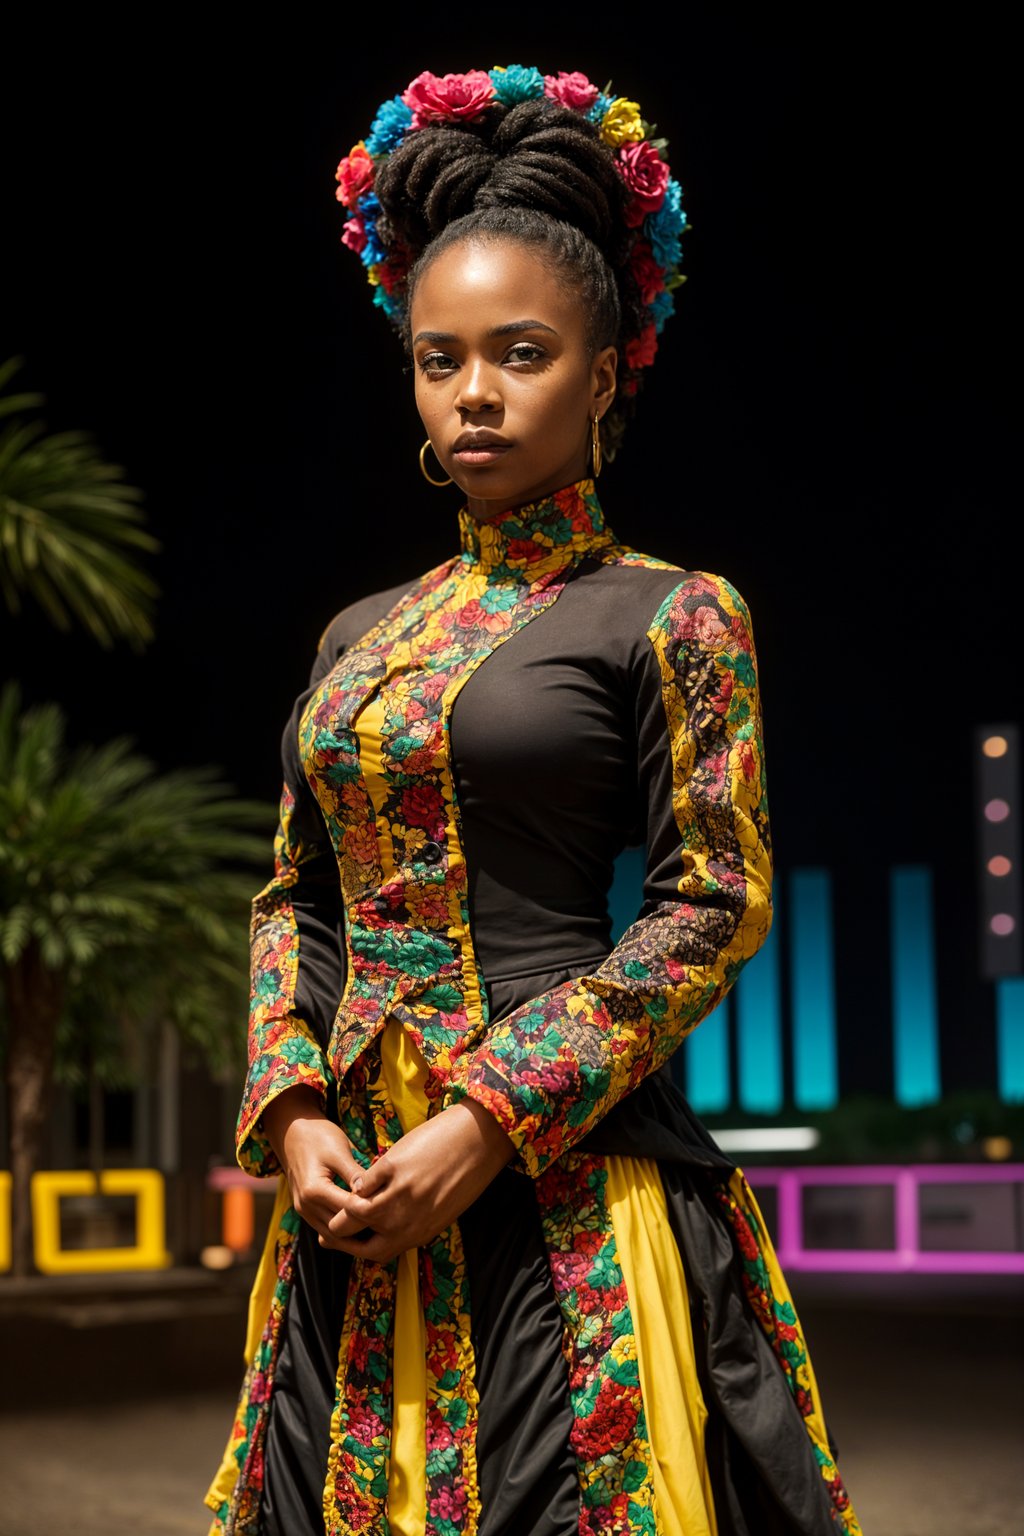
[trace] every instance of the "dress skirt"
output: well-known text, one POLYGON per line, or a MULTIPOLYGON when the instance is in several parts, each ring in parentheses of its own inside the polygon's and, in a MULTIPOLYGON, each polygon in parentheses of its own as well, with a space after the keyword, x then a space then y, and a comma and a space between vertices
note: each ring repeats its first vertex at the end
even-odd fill
MULTIPOLYGON (((727 1162, 695 1119, 680 1123, 681 1096, 661 1078, 607 1125, 606 1143, 658 1145, 663 1157, 602 1152, 617 1253, 631 1311, 658 1520, 643 1536, 812 1536, 860 1530, 837 1472, 810 1361, 785 1280, 743 1172, 727 1162), (800 1364, 798 1389, 779 1358, 778 1320, 765 1327, 728 1218, 758 1233, 753 1269, 766 1268, 763 1283, 800 1364)), ((479 1536, 579 1536, 580 1500, 563 1329, 531 1180, 507 1168, 459 1220, 472 1296, 472 1340, 479 1405, 477 1460, 480 1495, 479 1536)), ((319 1536, 324 1528, 324 1496, 349 1256, 320 1248, 315 1231, 303 1222, 266 1438, 259 1536, 319 1536)), ((394 1389, 388 1515, 391 1536, 424 1536, 426 1529, 426 1334, 416 1250, 398 1260, 394 1337, 394 1389)), ((405 1133, 426 1117, 425 1065, 413 1041, 392 1018, 381 1041, 381 1074, 405 1133)), ((250 1310, 250 1355, 275 1282, 273 1237, 290 1202, 287 1181, 282 1178, 250 1310)), ((446 1512, 431 1510, 432 1527, 446 1512)))

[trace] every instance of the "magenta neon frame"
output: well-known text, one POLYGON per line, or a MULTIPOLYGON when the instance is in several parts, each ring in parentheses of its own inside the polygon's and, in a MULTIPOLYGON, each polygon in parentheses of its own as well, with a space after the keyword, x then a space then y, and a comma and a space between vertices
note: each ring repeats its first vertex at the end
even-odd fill
POLYGON ((855 1273, 1024 1274, 1024 1251, 920 1251, 919 1192, 921 1184, 1024 1183, 1024 1164, 998 1164, 959 1164, 755 1167, 746 1174, 756 1196, 759 1186, 771 1185, 779 1192, 775 1249, 783 1270, 855 1273), (807 1249, 803 1244, 802 1192, 807 1187, 891 1184, 894 1188, 895 1245, 892 1249, 874 1250, 807 1249))

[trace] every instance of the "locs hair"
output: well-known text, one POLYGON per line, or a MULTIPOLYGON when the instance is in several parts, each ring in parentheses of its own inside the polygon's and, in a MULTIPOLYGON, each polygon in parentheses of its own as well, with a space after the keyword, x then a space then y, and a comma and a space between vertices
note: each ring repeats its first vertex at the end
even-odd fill
POLYGON ((672 309, 672 291, 681 281, 679 236, 686 225, 677 187, 660 152, 665 143, 648 141, 636 102, 601 95, 582 75, 541 76, 538 71, 514 67, 440 78, 425 73, 379 111, 370 134, 337 167, 338 197, 352 212, 342 239, 361 256, 380 303, 409 346, 409 311, 416 280, 442 251, 471 236, 487 241, 509 239, 544 250, 555 270, 583 298, 590 349, 612 344, 619 350, 618 393, 602 424, 605 453, 612 458, 619 444, 645 367, 653 360, 657 335, 672 309))

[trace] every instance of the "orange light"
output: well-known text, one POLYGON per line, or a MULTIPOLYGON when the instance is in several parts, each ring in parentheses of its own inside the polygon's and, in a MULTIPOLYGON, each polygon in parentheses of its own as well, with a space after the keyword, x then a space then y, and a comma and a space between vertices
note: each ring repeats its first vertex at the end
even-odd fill
POLYGON ((995 855, 988 860, 987 869, 990 874, 996 877, 1003 877, 1007 875, 1011 872, 1012 866, 1010 859, 1004 855, 995 855))
POLYGON ((986 803, 984 810, 985 818, 991 822, 996 823, 1004 821, 1010 815, 1010 806, 1006 800, 999 798, 994 798, 986 803))
POLYGON ((1011 1157, 1013 1150, 1013 1144, 1010 1138, 1004 1135, 994 1135, 983 1138, 982 1149, 984 1156, 993 1161, 1005 1161, 1011 1157))
POLYGON ((999 734, 985 738, 982 744, 982 751, 987 757, 996 758, 1005 755, 1008 749, 1007 739, 999 734))

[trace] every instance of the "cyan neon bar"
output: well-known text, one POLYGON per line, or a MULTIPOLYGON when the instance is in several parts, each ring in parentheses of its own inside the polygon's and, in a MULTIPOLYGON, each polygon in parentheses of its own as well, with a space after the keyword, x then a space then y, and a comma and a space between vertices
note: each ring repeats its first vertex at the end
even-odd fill
POLYGON ((895 1095, 899 1103, 909 1106, 932 1102, 940 1097, 938 1021, 936 993, 931 871, 928 866, 894 866, 890 873, 891 960, 895 1095))
POLYGON ((718 1113, 728 1108, 731 1102, 729 1024, 729 999, 728 995, 687 1038, 683 1047, 686 1070, 686 1096, 697 1113, 718 1113))
POLYGON ((1019 1101, 1024 1099, 1024 976, 1001 977, 996 983, 996 1019, 999 1093, 1004 1101, 1019 1101))
POLYGON ((772 927, 765 943, 741 973, 731 995, 736 999, 737 1029, 738 1087, 741 1108, 749 1112, 771 1114, 781 1109, 783 1101, 783 1071, 778 923, 779 919, 777 898, 772 927))
POLYGON ((838 1095, 831 887, 830 872, 822 867, 793 870, 790 881, 791 916, 790 931, 790 970, 792 986, 793 1062, 793 1090, 796 1107, 805 1111, 827 1109, 835 1105, 838 1095))

